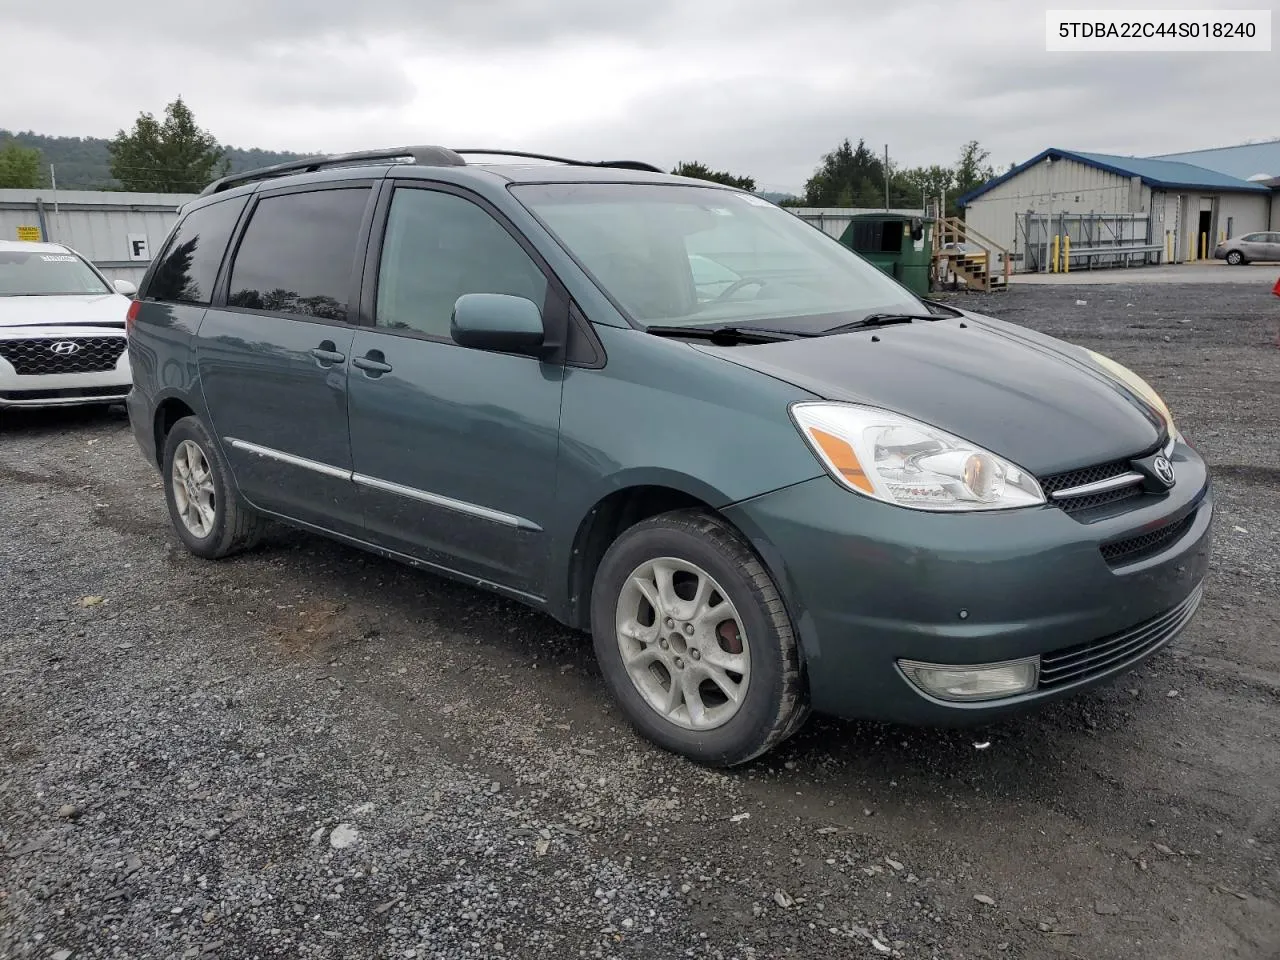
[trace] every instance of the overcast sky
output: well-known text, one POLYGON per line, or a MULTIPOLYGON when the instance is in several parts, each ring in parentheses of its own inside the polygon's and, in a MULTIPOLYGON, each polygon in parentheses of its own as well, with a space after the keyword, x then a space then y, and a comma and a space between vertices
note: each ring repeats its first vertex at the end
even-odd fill
MULTIPOLYGON (((952 162, 964 140, 978 138, 1001 169, 1048 146, 1140 155, 1280 137, 1280 44, 1267 54, 1074 54, 1045 52, 1045 8, 1109 6, 1060 0, 1045 5, 1018 0, 772 0, 212 0, 137 0, 105 6, 98 0, 0 0, 0 59, 5 65, 0 127, 58 135, 111 136, 145 110, 157 114, 180 93, 201 123, 226 145, 310 151, 421 143, 527 149, 592 158, 632 157, 666 165, 689 159, 753 176, 766 189, 799 189, 821 156, 847 136, 870 144, 906 165, 952 162)), ((1127 7, 1268 7, 1270 0, 1129 3, 1127 7)))

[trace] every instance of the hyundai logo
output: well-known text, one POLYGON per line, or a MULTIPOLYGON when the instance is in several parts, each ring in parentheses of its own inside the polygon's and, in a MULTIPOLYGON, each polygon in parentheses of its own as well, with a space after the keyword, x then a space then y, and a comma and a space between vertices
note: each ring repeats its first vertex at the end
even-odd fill
POLYGON ((59 356, 70 356, 79 352, 81 348, 78 344, 72 341, 63 340, 53 343, 49 348, 50 352, 59 356))
POLYGON ((1167 487, 1172 487, 1175 482, 1175 472, 1172 464, 1165 456, 1161 455, 1156 457, 1152 462, 1152 469, 1161 482, 1167 487))

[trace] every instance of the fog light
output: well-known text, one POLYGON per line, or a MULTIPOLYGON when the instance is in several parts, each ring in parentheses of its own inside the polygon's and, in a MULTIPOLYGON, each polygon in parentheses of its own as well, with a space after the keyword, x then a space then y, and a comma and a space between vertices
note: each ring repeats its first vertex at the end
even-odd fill
POLYGON ((957 701, 985 700, 1012 696, 1033 690, 1037 684, 1040 661, 1039 656, 1020 660, 992 664, 964 665, 934 664, 903 660, 897 662, 906 676, 926 693, 939 699, 957 701))

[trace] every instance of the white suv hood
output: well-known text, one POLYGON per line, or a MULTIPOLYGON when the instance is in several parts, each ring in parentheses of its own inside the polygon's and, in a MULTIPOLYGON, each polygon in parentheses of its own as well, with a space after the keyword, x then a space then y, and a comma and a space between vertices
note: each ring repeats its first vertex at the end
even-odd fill
POLYGON ((0 329, 48 325, 57 326, 106 324, 116 326, 123 326, 130 301, 128 297, 114 293, 89 295, 35 296, 0 296, 0 329))

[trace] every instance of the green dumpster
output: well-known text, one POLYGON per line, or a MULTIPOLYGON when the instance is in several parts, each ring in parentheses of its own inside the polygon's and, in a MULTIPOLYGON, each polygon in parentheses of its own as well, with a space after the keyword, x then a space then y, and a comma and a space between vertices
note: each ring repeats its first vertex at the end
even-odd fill
POLYGON ((885 212, 855 215, 838 241, 844 244, 918 295, 927 296, 930 291, 931 236, 933 224, 921 218, 885 212))

